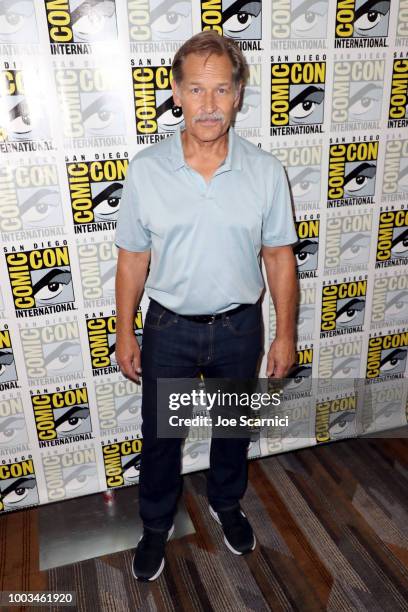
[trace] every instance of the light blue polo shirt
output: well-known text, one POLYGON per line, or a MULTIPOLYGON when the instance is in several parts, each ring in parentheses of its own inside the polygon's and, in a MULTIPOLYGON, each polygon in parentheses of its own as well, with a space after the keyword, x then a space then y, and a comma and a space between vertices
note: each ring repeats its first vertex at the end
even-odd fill
POLYGON ((287 180, 282 165, 275 157, 242 138, 230 127, 228 134, 228 153, 224 162, 216 171, 209 183, 184 161, 180 127, 172 136, 137 153, 130 162, 123 188, 115 240, 117 246, 129 251, 138 252, 151 249, 150 271, 145 286, 147 295, 171 310, 181 314, 215 314, 231 309, 241 304, 254 303, 258 300, 264 287, 260 264, 260 245, 273 246, 289 245, 297 241, 287 180))

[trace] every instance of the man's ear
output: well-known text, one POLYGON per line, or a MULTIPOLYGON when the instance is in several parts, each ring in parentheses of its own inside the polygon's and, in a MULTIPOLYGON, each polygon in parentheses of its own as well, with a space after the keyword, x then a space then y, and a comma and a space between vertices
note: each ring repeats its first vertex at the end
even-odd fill
POLYGON ((178 84, 177 84, 175 80, 173 80, 171 85, 173 94, 173 100, 175 104, 175 105, 180 107, 182 106, 181 101, 180 92, 180 88, 178 84))

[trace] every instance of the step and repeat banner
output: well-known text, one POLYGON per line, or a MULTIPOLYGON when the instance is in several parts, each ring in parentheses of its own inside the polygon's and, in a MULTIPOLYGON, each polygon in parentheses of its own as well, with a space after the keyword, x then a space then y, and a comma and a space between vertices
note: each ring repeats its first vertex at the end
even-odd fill
MULTIPOLYGON (((284 407, 292 419, 291 432, 254 430, 250 458, 406 425, 406 390, 408 287, 408 133, 407 129, 408 49, 408 0, 35 0, 0 0, 0 229, 2 241, 0 256, 0 511, 8 511, 137 483, 142 442, 140 431, 140 387, 123 378, 115 361, 115 314, 114 281, 117 253, 113 240, 123 184, 132 155, 170 135, 184 119, 171 99, 171 63, 175 52, 186 39, 203 29, 212 29, 236 40, 249 62, 250 77, 235 125, 237 133, 276 156, 284 165, 291 183, 299 242, 295 247, 300 285, 297 360, 290 397, 284 407), (359 380, 358 393, 331 386, 336 379, 359 380), (311 411, 304 408, 315 380, 324 381, 311 411)), ((210 439, 191 432, 183 450, 184 472, 207 468, 210 439)), ((275 312, 268 294, 263 303, 267 345, 275 333, 275 312)), ((134 321, 135 335, 141 345, 147 301, 145 297, 134 321)))

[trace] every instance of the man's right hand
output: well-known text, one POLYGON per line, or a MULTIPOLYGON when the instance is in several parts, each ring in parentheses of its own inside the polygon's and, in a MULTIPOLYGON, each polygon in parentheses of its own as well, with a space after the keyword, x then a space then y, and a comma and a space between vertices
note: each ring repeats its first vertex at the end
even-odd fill
POLYGON ((128 334, 117 334, 116 341, 116 348, 115 353, 117 362, 123 375, 127 378, 139 384, 140 384, 140 376, 142 372, 141 367, 141 353, 139 345, 136 338, 133 333, 128 334))

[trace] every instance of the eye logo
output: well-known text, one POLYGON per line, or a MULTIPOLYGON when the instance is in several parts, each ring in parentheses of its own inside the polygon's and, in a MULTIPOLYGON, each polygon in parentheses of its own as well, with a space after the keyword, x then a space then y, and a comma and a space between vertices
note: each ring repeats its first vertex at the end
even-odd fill
POLYGON ((75 233, 81 233, 95 230, 95 224, 98 229, 115 229, 124 181, 128 164, 128 159, 111 160, 74 163, 66 163, 75 233))
POLYGON ((345 282, 340 284, 324 285, 322 289, 321 337, 325 337, 325 335, 335 335, 343 333, 348 333, 362 330, 364 320, 367 286, 367 280, 362 281, 355 281, 345 282))
POLYGON ((17 316, 27 316, 29 309, 36 309, 36 314, 47 314, 60 311, 73 309, 74 296, 69 254, 67 246, 8 253, 6 259, 16 312, 17 316))
POLYGON ((406 370, 408 337, 408 333, 402 333, 369 338, 366 375, 366 379, 380 378, 403 377, 406 370))
POLYGON ((261 0, 201 0, 201 20, 202 30, 214 29, 220 34, 238 41, 247 40, 260 40, 262 36, 261 34, 262 12, 262 4, 261 0))
POLYGON ((325 62, 312 62, 310 63, 294 63, 288 64, 280 63, 271 65, 271 135, 305 133, 311 131, 321 131, 324 115, 325 78, 326 70, 325 62), (318 126, 318 129, 312 129, 312 126, 318 126))
POLYGON ((386 211, 380 212, 376 260, 376 268, 392 265, 406 264, 408 256, 408 211, 402 210, 396 210, 392 211, 386 211))
POLYGON ((66 146, 70 146, 78 138, 89 138, 93 147, 94 142, 101 144, 101 138, 109 137, 109 145, 116 144, 123 144, 123 136, 125 131, 122 107, 114 74, 109 66, 94 68, 57 68, 54 73, 59 105, 62 132, 66 140, 66 146))
POLYGON ((10 383, 17 380, 17 375, 10 334, 8 329, 0 329, 0 389, 7 389, 17 385, 10 384, 10 383))
POLYGON ((171 87, 172 77, 171 67, 167 66, 160 66, 156 67, 148 67, 134 68, 132 72, 135 112, 137 139, 137 143, 144 143, 147 136, 155 134, 162 134, 163 139, 166 134, 170 134, 174 132, 178 125, 182 124, 183 120, 182 110, 174 104, 171 87))
POLYGON ((69 2, 55 2, 49 0, 45 2, 46 7, 47 19, 50 42, 54 44, 69 43, 90 43, 117 39, 116 10, 115 0, 69 0, 69 2))
POLYGON ((132 440, 128 440, 118 443, 102 445, 102 452, 104 461, 105 473, 107 487, 112 488, 120 486, 133 484, 138 482, 140 466, 140 455, 142 447, 142 440, 138 438, 132 440))
POLYGON ((5 464, 0 467, 0 511, 8 511, 38 504, 39 500, 38 495, 34 466, 32 459, 27 459, 21 461, 9 464, 5 464))
MULTIPOLYGON (((365 39, 386 37, 388 33, 389 18, 391 2, 390 0, 337 0, 335 34, 338 43, 343 39, 365 39)), ((358 44, 358 40, 355 45, 345 45, 348 46, 368 46, 363 44, 358 44)), ((377 46, 386 46, 384 42, 380 42, 377 46)), ((335 47, 345 46, 337 43, 335 47)))
POLYGON ((296 259, 298 274, 299 278, 315 276, 315 272, 311 273, 317 269, 318 257, 319 220, 311 220, 296 221, 296 228, 299 240, 293 249, 296 259))
POLYGON ((357 399, 354 395, 353 396, 343 397, 329 400, 324 402, 319 402, 316 407, 316 441, 319 443, 331 440, 340 439, 356 435, 356 428, 355 424, 357 399))
POLYGON ((89 435, 84 437, 82 434, 90 434, 92 430, 91 426, 90 413, 87 390, 85 386, 79 389, 33 395, 31 398, 39 443, 41 448, 48 445, 47 441, 81 435, 81 437, 75 439, 86 439, 90 437, 89 435))
POLYGON ((378 141, 373 142, 366 142, 330 145, 329 159, 328 204, 329 208, 347 203, 355 202, 361 204, 373 203, 373 198, 375 191, 375 180, 377 168, 378 141))
POLYGON ((319 39, 326 38, 328 5, 328 0, 285 0, 282 2, 272 2, 271 14, 272 20, 272 39, 278 40, 281 39, 319 39))

